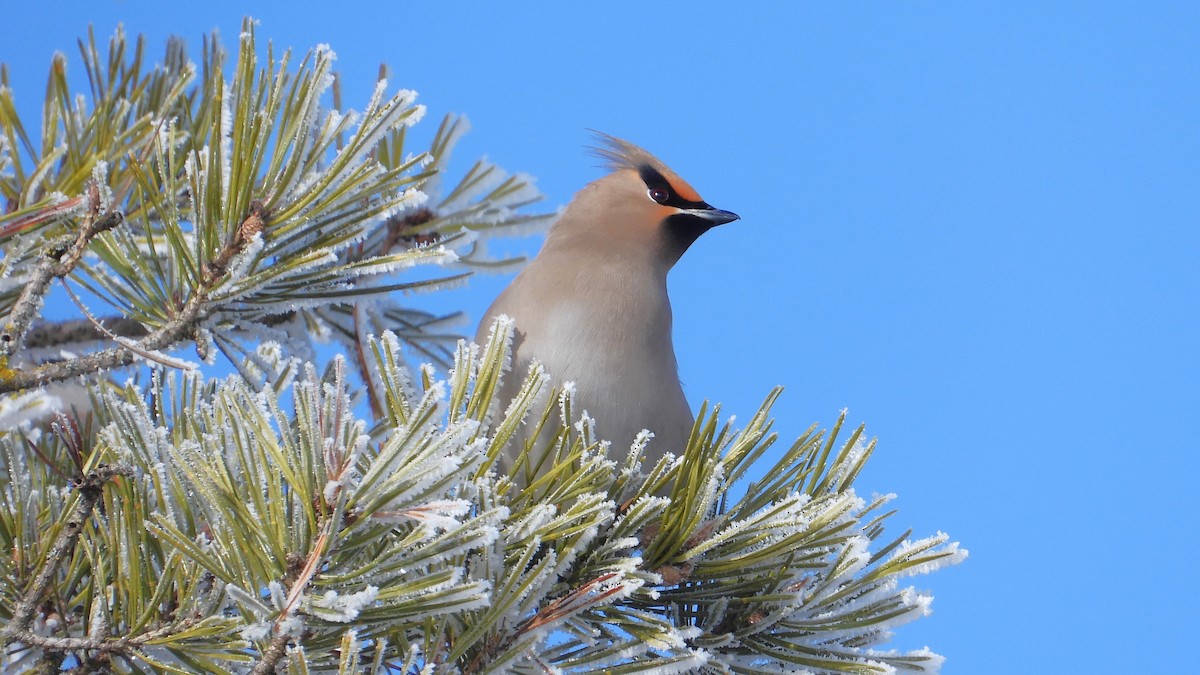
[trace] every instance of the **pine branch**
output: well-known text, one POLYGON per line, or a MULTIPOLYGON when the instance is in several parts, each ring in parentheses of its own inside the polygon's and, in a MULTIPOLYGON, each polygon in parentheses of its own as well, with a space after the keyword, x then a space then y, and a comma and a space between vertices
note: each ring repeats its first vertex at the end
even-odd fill
POLYGON ((352 624, 367 657, 409 659, 411 645, 421 645, 421 662, 474 671, 547 666, 569 672, 632 672, 640 662, 684 671, 710 662, 714 668, 801 667, 820 673, 935 668, 938 657, 922 650, 894 656, 868 650, 888 638, 888 627, 920 616, 929 600, 897 585, 897 578, 959 561, 964 555, 942 535, 910 543, 904 536, 869 553, 887 515, 871 516, 888 498, 862 503, 850 485, 871 447, 856 430, 843 442, 816 432, 800 438, 741 499, 725 498, 733 486, 721 477, 738 476, 772 439, 766 402, 738 434, 711 414, 701 420, 685 456, 644 474, 638 468, 639 447, 619 468, 582 419, 552 439, 554 465, 532 493, 514 491, 514 477, 483 469, 522 420, 571 418, 570 396, 551 396, 543 411, 534 407, 544 381, 536 371, 513 407, 491 420, 493 379, 504 370, 512 326, 499 323, 484 348, 460 347, 449 382, 407 382, 394 334, 369 344, 385 415, 371 444, 351 406, 344 361, 319 379, 312 368, 290 387, 294 411, 285 415, 273 387, 255 393, 236 378, 209 388, 196 373, 171 386, 157 376, 152 410, 133 384, 98 410, 107 423, 97 444, 135 472, 108 506, 105 546, 77 560, 95 571, 72 573, 86 584, 110 584, 133 605, 99 613, 81 642, 25 641, 46 650, 95 648, 156 664, 139 637, 170 624, 180 629, 153 642, 197 669, 218 668, 257 649, 257 672, 273 672, 290 653, 310 668, 329 663, 352 624), (111 582, 104 570, 127 537, 147 537, 136 565, 111 582), (158 623, 148 622, 167 596, 182 603, 158 623), (690 503, 688 509, 672 508, 674 498, 655 496, 664 486, 690 503), (180 617, 209 617, 211 622, 181 627, 180 617), (399 651, 381 653, 385 634, 399 651), (139 573, 156 580, 139 591, 139 573))
POLYGON ((77 480, 74 485, 79 495, 79 499, 57 538, 50 548, 38 574, 15 607, 10 622, 0 630, 0 643, 6 644, 30 636, 29 629, 37 607, 44 597, 67 557, 73 554, 84 526, 101 497, 104 484, 118 475, 127 476, 132 475, 132 469, 124 465, 112 465, 100 467, 77 480))
POLYGON ((182 308, 175 318, 131 345, 107 349, 68 360, 47 363, 30 368, 8 369, 0 379, 0 393, 17 392, 53 382, 62 381, 130 365, 135 362, 141 353, 169 349, 194 336, 205 305, 203 295, 197 295, 190 299, 182 308))
POLYGON ((100 319, 103 331, 88 319, 77 319, 58 321, 43 321, 33 324, 26 333, 23 343, 24 348, 31 350, 50 349, 74 344, 94 342, 106 339, 111 334, 130 339, 144 338, 149 332, 143 324, 123 316, 108 316, 100 319))
MULTIPOLYGON (((339 338, 350 348, 417 313, 401 308, 389 292, 456 284, 465 274, 395 282, 396 273, 415 264, 492 266, 474 244, 477 237, 546 226, 549 216, 517 213, 539 197, 530 179, 479 161, 436 205, 437 179, 466 122, 447 118, 428 152, 412 152, 404 132, 425 112, 406 90, 387 97, 382 79, 362 113, 325 108, 322 99, 332 82, 333 53, 323 46, 312 51, 294 74, 287 69, 290 57, 259 59, 253 22, 244 23, 234 67, 224 68, 226 57, 215 41, 207 41, 201 69, 187 62, 181 41, 170 41, 165 66, 143 75, 141 41, 128 61, 124 34, 118 31, 105 64, 92 36, 80 45, 94 109, 76 105, 65 76, 66 57, 54 57, 40 144, 27 137, 7 89, 0 92, 0 192, 9 198, 7 212, 0 214, 0 239, 24 237, 0 262, 0 311, 12 305, 0 341, 0 356, 16 357, 54 278, 71 274, 73 281, 121 312, 111 321, 122 338, 58 363, 32 365, 12 357, 0 363, 0 394, 163 357, 154 352, 177 349, 193 339, 203 360, 219 327, 218 346, 227 354, 247 350, 236 341, 253 343, 301 321, 307 332, 339 338), (41 236, 51 255, 37 263, 24 247, 41 236), (109 228, 122 213, 129 225, 100 238, 97 223, 109 228), (59 239, 62 229, 76 228, 74 239, 59 239), (340 312, 348 307, 354 322, 347 326, 340 312)), ((431 331, 432 317, 422 316, 401 334, 417 353, 443 362, 455 337, 431 331)), ((36 344, 60 345, 56 331, 42 331, 36 344)))
MULTIPOLYGON (((0 334, 0 360, 6 361, 17 352, 28 329, 40 306, 52 280, 65 277, 72 272, 82 257, 90 241, 98 234, 113 228, 122 222, 124 216, 118 212, 110 212, 101 216, 94 212, 73 239, 63 239, 48 245, 10 314, 8 320, 0 334)), ((0 383, 0 392, 13 390, 5 390, 0 383)))
POLYGON ((13 641, 57 652, 67 653, 87 651, 108 654, 117 653, 132 656, 136 650, 167 637, 184 631, 199 624, 199 619, 188 619, 159 627, 141 634, 116 638, 104 637, 87 637, 79 638, 44 636, 27 630, 13 632, 12 636, 5 636, 5 641, 13 641))
POLYGON ((267 648, 263 650, 261 658, 251 671, 252 675, 269 675, 275 672, 281 660, 286 656, 288 644, 292 641, 293 637, 286 633, 277 633, 269 642, 267 648))
POLYGON ((297 638, 282 626, 284 619, 293 615, 302 596, 307 590, 323 559, 330 544, 331 527, 332 521, 326 516, 320 527, 321 531, 313 547, 296 573, 288 575, 291 586, 287 598, 278 618, 274 624, 274 633, 261 658, 252 671, 252 675, 267 675, 275 671, 280 661, 286 656, 287 646, 297 638))

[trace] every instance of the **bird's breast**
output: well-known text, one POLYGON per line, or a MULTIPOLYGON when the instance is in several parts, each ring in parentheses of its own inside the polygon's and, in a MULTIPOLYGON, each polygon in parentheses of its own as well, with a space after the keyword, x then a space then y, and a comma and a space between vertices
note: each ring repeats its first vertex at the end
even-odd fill
POLYGON ((656 297, 646 289, 612 288, 597 284, 578 294, 560 296, 524 316, 514 316, 518 333, 514 366, 522 374, 535 359, 543 364, 556 384, 576 382, 576 411, 585 410, 596 420, 599 434, 625 448, 642 428, 654 430, 660 439, 655 446, 661 452, 669 442, 674 447, 685 441, 693 418, 681 388, 671 336, 671 315, 664 288, 656 297))

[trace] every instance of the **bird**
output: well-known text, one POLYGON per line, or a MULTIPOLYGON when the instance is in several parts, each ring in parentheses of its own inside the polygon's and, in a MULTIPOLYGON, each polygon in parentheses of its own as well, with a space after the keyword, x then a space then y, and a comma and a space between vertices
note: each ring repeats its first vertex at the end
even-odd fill
MULTIPOLYGON (((517 393, 532 363, 540 362, 556 387, 575 382, 573 411, 585 410, 594 421, 596 437, 610 442, 613 449, 629 448, 643 429, 655 434, 643 451, 643 468, 651 468, 667 452, 680 456, 686 448, 695 419, 681 385, 672 335, 672 313, 667 288, 667 274, 694 242, 711 228, 740 219, 737 214, 711 206, 683 179, 652 154, 628 141, 595 131, 598 145, 591 150, 605 163, 610 172, 579 190, 550 229, 540 251, 488 308, 480 322, 475 342, 485 344, 493 319, 506 314, 514 323, 511 370, 494 397, 505 407, 517 393)), ((522 449, 513 442, 500 458, 500 469, 509 471, 522 449)))

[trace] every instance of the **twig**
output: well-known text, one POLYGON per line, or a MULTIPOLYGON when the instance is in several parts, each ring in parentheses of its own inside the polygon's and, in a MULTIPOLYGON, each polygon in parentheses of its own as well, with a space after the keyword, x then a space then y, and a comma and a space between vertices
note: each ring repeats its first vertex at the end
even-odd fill
POLYGON ((27 630, 15 634, 12 639, 23 644, 37 647, 55 652, 92 651, 107 653, 127 653, 148 643, 185 630, 197 623, 198 619, 186 619, 138 635, 113 638, 85 637, 57 637, 41 635, 27 630))
MULTIPOLYGON (((142 323, 134 319, 122 316, 105 316, 94 319, 104 325, 102 329, 88 319, 72 319, 60 321, 40 321, 33 324, 25 335, 23 345, 26 350, 62 348, 78 349, 79 344, 103 341, 113 336, 134 340, 144 338, 151 332, 142 323)), ((294 309, 276 314, 272 314, 256 319, 256 323, 269 327, 273 327, 285 324, 293 320, 296 315, 294 309)))
POLYGON ((281 632, 276 634, 263 652, 262 658, 255 666, 251 673, 253 675, 269 675, 275 672, 279 663, 286 654, 286 649, 291 639, 291 635, 285 632, 281 632))
POLYGON ((88 321, 92 323, 97 330, 102 332, 115 342, 129 349, 139 356, 149 361, 170 367, 185 369, 191 369, 188 364, 141 349, 137 342, 114 334, 109 331, 91 314, 83 303, 71 289, 67 281, 63 278, 62 283, 64 291, 88 321))
MULTIPOLYGON (((7 370, 0 379, 0 394, 19 391, 52 382, 128 365, 137 359, 137 351, 121 345, 70 360, 43 364, 32 368, 7 370)), ((199 292, 189 300, 177 316, 136 343, 140 350, 152 352, 167 348, 193 335, 206 301, 206 296, 199 292)))
POLYGON ((383 408, 380 395, 375 386, 375 380, 370 370, 367 356, 363 348, 362 329, 360 322, 360 306, 357 302, 352 304, 351 308, 354 336, 354 359, 365 387, 370 410, 374 419, 379 421, 383 416, 383 408))
MULTIPOLYGON (((88 197, 84 194, 60 202, 44 206, 36 211, 0 226, 0 238, 5 238, 57 219, 75 212, 83 206, 88 197)), ((16 209, 16 202, 9 200, 4 214, 10 213, 16 209)))
MULTIPOLYGON (((317 571, 329 545, 333 526, 333 520, 326 515, 321 528, 321 534, 314 543, 313 548, 304 561, 303 567, 297 571, 288 596, 274 626, 275 634, 264 651, 260 660, 251 671, 252 675, 268 675, 275 672, 279 663, 286 654, 286 649, 293 636, 288 632, 281 630, 281 624, 290 615, 317 571)), ((289 561, 289 568, 300 561, 289 561)))
POLYGON ((70 379, 77 376, 89 374, 104 370, 126 366, 134 362, 136 356, 133 351, 123 347, 117 347, 69 360, 47 363, 32 368, 12 369, 5 371, 0 379, 0 393, 10 393, 28 389, 52 382, 70 379))
POLYGON ((78 319, 55 322, 39 322, 30 327, 25 336, 23 345, 27 349, 35 349, 50 348, 73 344, 100 341, 111 335, 134 339, 145 337, 149 332, 143 324, 131 318, 119 316, 98 318, 103 325, 103 331, 88 319, 78 319))
POLYGON ((69 237, 58 239, 47 247, 9 315, 8 321, 0 333, 0 356, 10 357, 17 351, 39 307, 52 279, 64 277, 72 271, 82 257, 88 244, 97 234, 113 228, 122 222, 123 216, 120 212, 112 211, 98 218, 92 216, 72 241, 69 237))
POLYGON ((103 484, 117 475, 132 475, 132 469, 122 465, 104 465, 79 479, 75 487, 80 492, 80 497, 65 526, 52 546, 39 573, 14 610, 11 621, 0 632, 0 643, 7 644, 18 637, 25 638, 30 635, 29 631, 37 606, 57 573, 62 562, 72 554, 85 523, 102 495, 103 484))
POLYGON ((461 671, 470 674, 476 673, 509 648, 525 633, 537 629, 582 610, 586 606, 599 605, 609 598, 622 592, 620 583, 604 590, 599 590, 605 583, 620 578, 618 573, 605 573, 562 596, 555 599, 520 624, 506 637, 486 646, 478 652, 473 660, 461 671))

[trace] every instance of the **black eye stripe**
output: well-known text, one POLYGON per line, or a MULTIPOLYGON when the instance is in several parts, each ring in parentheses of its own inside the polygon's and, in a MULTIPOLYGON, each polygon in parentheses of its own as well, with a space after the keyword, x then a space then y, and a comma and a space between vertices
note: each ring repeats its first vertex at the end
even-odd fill
POLYGON ((664 205, 684 209, 712 209, 706 202, 685 200, 677 194, 667 179, 658 171, 649 165, 642 165, 639 170, 639 174, 646 186, 649 194, 655 190, 665 190, 668 197, 664 200, 653 200, 664 205))

